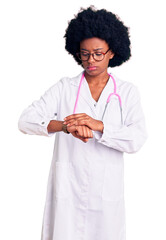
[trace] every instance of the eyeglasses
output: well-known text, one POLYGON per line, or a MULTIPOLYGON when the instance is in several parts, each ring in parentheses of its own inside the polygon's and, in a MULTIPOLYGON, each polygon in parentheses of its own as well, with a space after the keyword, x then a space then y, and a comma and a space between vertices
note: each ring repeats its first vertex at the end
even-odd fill
POLYGON ((92 53, 87 52, 89 51, 82 51, 76 54, 78 58, 82 61, 88 61, 91 55, 92 55, 94 60, 97 61, 101 61, 103 60, 105 56, 108 52, 110 49, 108 49, 105 53, 103 52, 99 52, 99 51, 92 53))

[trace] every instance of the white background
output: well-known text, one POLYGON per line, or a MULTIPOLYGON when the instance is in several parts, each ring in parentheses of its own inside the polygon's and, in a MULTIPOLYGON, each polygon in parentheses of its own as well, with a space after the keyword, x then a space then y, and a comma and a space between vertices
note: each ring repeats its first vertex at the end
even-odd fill
POLYGON ((1 140, 0 147, 0 239, 35 240, 40 238, 48 175, 51 162, 54 138, 25 135, 18 131, 17 122, 22 111, 35 100, 39 98, 45 91, 62 77, 67 76, 76 76, 82 69, 64 49, 64 36, 69 20, 77 13, 81 6, 86 7, 93 3, 97 8, 104 8, 117 14, 130 29, 132 48, 132 57, 130 61, 118 67, 109 70, 124 80, 132 82, 139 88, 141 95, 143 108, 145 113, 149 137, 145 145, 137 154, 125 155, 125 189, 127 232, 127 240, 147 240, 166 239, 166 233, 165 229, 166 223, 166 143, 165 138, 166 134, 165 93, 165 71, 166 41, 165 26, 166 18, 164 1, 154 1, 146 0, 133 1, 107 0, 85 1, 74 0, 68 1, 18 0, 12 1, 2 0, 0 4, 0 119, 0 136, 1 140))

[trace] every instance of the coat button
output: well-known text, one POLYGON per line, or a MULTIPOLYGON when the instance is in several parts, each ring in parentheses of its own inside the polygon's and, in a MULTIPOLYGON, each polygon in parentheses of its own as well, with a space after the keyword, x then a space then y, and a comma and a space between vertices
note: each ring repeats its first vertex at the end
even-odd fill
POLYGON ((44 122, 42 122, 42 125, 46 123, 44 122))

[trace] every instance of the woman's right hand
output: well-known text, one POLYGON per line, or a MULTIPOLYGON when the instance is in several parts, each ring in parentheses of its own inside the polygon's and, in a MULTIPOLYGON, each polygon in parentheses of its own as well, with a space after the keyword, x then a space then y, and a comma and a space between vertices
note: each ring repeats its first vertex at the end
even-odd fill
POLYGON ((91 129, 89 127, 85 126, 76 126, 72 125, 74 126, 69 127, 71 126, 67 127, 68 132, 69 132, 75 137, 81 140, 86 143, 87 141, 88 143, 89 138, 93 138, 93 134, 91 129))

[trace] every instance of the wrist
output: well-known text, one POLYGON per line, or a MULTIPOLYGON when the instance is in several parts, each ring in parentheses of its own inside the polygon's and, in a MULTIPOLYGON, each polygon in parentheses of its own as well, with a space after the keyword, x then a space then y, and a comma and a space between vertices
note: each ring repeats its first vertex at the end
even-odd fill
POLYGON ((103 133, 104 125, 102 121, 99 121, 99 126, 98 131, 102 133, 103 133))
POLYGON ((48 125, 47 128, 48 133, 52 133, 62 131, 62 125, 63 121, 51 120, 48 125))
POLYGON ((67 128, 67 125, 63 123, 65 122, 62 122, 62 131, 67 134, 71 134, 70 133, 67 128))

